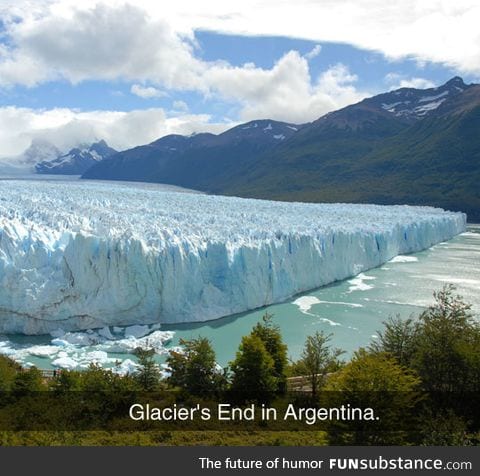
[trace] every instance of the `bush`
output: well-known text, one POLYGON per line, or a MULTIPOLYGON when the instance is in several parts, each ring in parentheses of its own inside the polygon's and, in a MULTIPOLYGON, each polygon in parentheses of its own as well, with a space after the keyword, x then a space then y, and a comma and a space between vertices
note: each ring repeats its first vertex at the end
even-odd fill
POLYGON ((243 337, 234 361, 231 364, 232 375, 231 390, 235 399, 242 401, 255 401, 263 403, 268 403, 273 397, 278 388, 278 381, 275 368, 274 360, 270 354, 266 349, 264 342, 256 335, 251 334, 243 337))
POLYGON ((288 362, 287 355, 287 347, 283 342, 279 327, 273 323, 273 315, 266 312, 262 318, 262 322, 257 323, 252 330, 251 335, 257 336, 263 341, 266 350, 272 358, 274 363, 274 375, 277 380, 277 393, 284 393, 286 390, 286 371, 288 362))
POLYGON ((179 352, 171 351, 167 360, 167 364, 170 370, 170 376, 166 379, 170 385, 181 388, 193 395, 200 396, 214 395, 224 390, 226 384, 225 375, 221 372, 216 363, 215 353, 209 340, 203 337, 189 340, 181 340, 179 344, 183 346, 183 351, 179 352))

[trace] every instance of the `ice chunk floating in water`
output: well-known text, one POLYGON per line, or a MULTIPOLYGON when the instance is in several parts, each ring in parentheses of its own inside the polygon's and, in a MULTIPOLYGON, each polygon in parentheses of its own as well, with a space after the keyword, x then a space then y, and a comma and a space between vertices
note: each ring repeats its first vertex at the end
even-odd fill
POLYGON ((362 273, 359 274, 353 279, 348 282, 352 285, 349 288, 348 292, 350 293, 354 291, 364 291, 369 290, 373 288, 373 284, 367 284, 366 280, 367 281, 375 280, 377 278, 369 276, 368 276, 362 273))
MULTIPOLYGON (((0 189, 0 332, 34 334, 45 333, 60 329, 67 331, 118 326, 205 321, 283 301, 296 294, 339 280, 355 276, 398 255, 418 251, 450 238, 465 230, 465 215, 427 207, 287 203, 163 191, 130 185, 81 182, 1 181, 0 189)), ((135 327, 135 334, 143 330, 135 327)))
POLYGON ((405 256, 399 255, 390 260, 391 263, 405 263, 414 262, 418 261, 418 258, 413 256, 405 256))

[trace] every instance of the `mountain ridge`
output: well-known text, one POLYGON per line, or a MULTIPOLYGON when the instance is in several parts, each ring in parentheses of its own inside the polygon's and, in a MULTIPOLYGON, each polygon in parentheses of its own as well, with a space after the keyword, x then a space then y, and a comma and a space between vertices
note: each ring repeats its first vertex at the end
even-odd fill
POLYGON ((30 146, 22 153, 14 157, 7 157, 0 160, 0 169, 2 173, 19 175, 27 173, 35 173, 35 165, 40 161, 49 161, 54 159, 62 153, 57 147, 44 139, 34 138, 31 142, 30 146))
POLYGON ((291 201, 385 203, 403 203, 419 205, 432 205, 468 212, 470 219, 480 220, 480 187, 474 185, 480 182, 480 137, 480 86, 475 84, 466 85, 461 78, 455 77, 438 87, 425 89, 403 88, 377 95, 329 113, 308 124, 297 125, 265 119, 239 125, 218 135, 200 134, 193 136, 166 136, 146 145, 118 153, 90 168, 82 178, 162 182, 219 194, 291 201))
POLYGON ((117 151, 109 146, 104 139, 89 145, 82 145, 73 148, 65 154, 62 154, 53 159, 49 160, 41 161, 35 164, 35 170, 37 174, 43 174, 80 175, 87 171, 91 166, 117 153, 117 151))
POLYGON ((193 188, 208 187, 212 180, 224 180, 232 168, 234 174, 237 160, 243 160, 250 165, 262 153, 286 140, 296 132, 300 126, 267 119, 252 121, 234 127, 220 134, 201 133, 188 136, 174 134, 165 136, 146 145, 120 152, 88 170, 82 177, 92 179, 134 180, 177 184, 181 181, 181 186, 193 188))

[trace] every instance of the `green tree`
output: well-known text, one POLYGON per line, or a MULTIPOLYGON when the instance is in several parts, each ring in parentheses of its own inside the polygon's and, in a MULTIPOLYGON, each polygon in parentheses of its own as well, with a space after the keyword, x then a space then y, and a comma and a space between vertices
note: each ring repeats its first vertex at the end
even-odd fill
POLYGON ((122 416, 128 411, 129 405, 135 401, 135 389, 138 389, 138 385, 131 376, 122 376, 117 374, 110 369, 106 369, 97 364, 91 363, 87 369, 80 372, 70 371, 71 377, 66 376, 60 380, 66 387, 60 386, 57 390, 58 399, 62 399, 68 406, 66 415, 74 419, 76 425, 80 428, 100 428, 114 417, 122 416), (67 389, 72 383, 71 391, 67 389))
POLYGON ((315 399, 319 389, 325 384, 326 378, 328 373, 337 370, 340 366, 339 357, 345 352, 339 349, 330 349, 329 342, 333 334, 326 335, 323 331, 318 331, 313 335, 307 337, 301 358, 297 364, 297 368, 301 369, 307 377, 313 398, 315 399))
POLYGON ((464 302, 463 298, 459 295, 454 295, 455 286, 447 283, 442 290, 434 293, 435 303, 420 315, 420 320, 425 324, 445 321, 449 323, 452 329, 456 329, 460 331, 474 324, 475 321, 470 311, 472 306, 464 302))
POLYGON ((455 287, 447 284, 439 293, 434 293, 435 303, 419 316, 420 325, 416 341, 416 349, 413 359, 412 364, 421 377, 426 390, 437 392, 474 392, 480 390, 480 327, 470 312, 470 305, 466 304, 460 296, 454 294, 455 287))
POLYGON ((141 389, 145 391, 155 391, 158 387, 161 375, 159 367, 154 358, 155 353, 154 349, 144 349, 139 347, 135 350, 135 354, 138 360, 139 368, 134 377, 141 389))
POLYGON ((32 392, 36 392, 44 390, 46 388, 44 383, 42 373, 36 367, 32 367, 16 373, 14 380, 11 387, 12 393, 16 396, 21 396, 26 395, 32 392))
POLYGON ((254 327, 251 334, 260 338, 263 342, 267 351, 272 357, 274 364, 274 374, 277 380, 277 392, 282 393, 286 392, 286 371, 288 362, 287 355, 287 348, 282 339, 279 326, 273 323, 273 315, 266 312, 262 318, 262 322, 258 322, 254 327))
POLYGON ((188 340, 180 340, 180 344, 183 348, 182 352, 171 351, 167 360, 167 364, 170 369, 170 375, 166 381, 173 386, 179 387, 187 391, 192 395, 205 396, 215 394, 225 389, 225 379, 216 362, 216 356, 209 340, 203 336, 188 340))
POLYGON ((269 402, 278 388, 278 383, 273 358, 267 350, 263 341, 256 335, 251 334, 243 337, 234 361, 230 365, 232 373, 231 391, 233 392, 234 397, 242 401, 269 402))
POLYGON ((5 356, 0 355, 0 392, 4 392, 9 391, 14 380, 17 374, 21 369, 20 365, 11 359, 5 356))
POLYGON ((72 375, 72 380, 75 380, 77 376, 80 379, 76 385, 81 391, 103 393, 107 394, 112 391, 112 380, 116 377, 110 369, 106 369, 95 363, 91 363, 88 368, 80 372, 74 371, 69 371, 72 375))
POLYGON ((417 375, 409 369, 399 365, 396 359, 385 353, 371 353, 362 348, 355 352, 350 362, 346 364, 343 368, 329 378, 327 386, 329 390, 339 390, 351 393, 357 392, 384 391, 410 391, 418 387, 420 380, 417 375))
POLYGON ((353 444, 403 444, 408 442, 409 425, 414 415, 414 410, 420 399, 419 387, 420 379, 410 370, 403 367, 389 354, 368 352, 361 348, 354 355, 351 361, 338 372, 329 378, 326 385, 328 404, 335 406, 348 403, 351 407, 364 408, 373 408, 379 420, 371 421, 331 422, 331 430, 330 434, 332 443, 353 444))
POLYGON ((390 318, 384 323, 384 330, 377 332, 377 339, 370 346, 371 351, 379 353, 385 352, 396 358, 399 364, 405 366, 410 366, 416 349, 418 330, 418 324, 412 318, 406 319, 401 319, 398 315, 390 318))
POLYGON ((468 431, 468 426, 464 419, 458 416, 451 410, 438 412, 438 408, 434 413, 427 413, 423 417, 421 423, 421 431, 419 432, 420 442, 422 446, 470 446, 475 444, 472 437, 468 431))
POLYGON ((61 370, 63 371, 58 371, 50 383, 50 387, 55 393, 60 394, 64 394, 68 392, 76 391, 80 391, 82 388, 82 374, 80 371, 70 370, 61 370))
POLYGON ((17 374, 21 371, 21 367, 18 363, 6 356, 0 355, 0 407, 8 403, 11 399, 12 395, 9 393, 16 378, 17 374))

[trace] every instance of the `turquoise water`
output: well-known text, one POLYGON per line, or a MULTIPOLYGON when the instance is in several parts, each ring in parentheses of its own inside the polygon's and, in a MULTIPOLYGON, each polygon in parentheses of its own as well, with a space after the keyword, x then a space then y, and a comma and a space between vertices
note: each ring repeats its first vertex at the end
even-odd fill
POLYGON ((417 315, 433 301, 433 292, 442 288, 445 283, 452 283, 457 287, 457 291, 473 306, 472 310, 480 319, 480 226, 471 226, 467 232, 448 242, 441 243, 425 251, 397 259, 382 266, 366 272, 354 279, 339 282, 296 297, 288 302, 270 306, 260 310, 201 324, 176 326, 163 326, 162 329, 176 331, 172 344, 176 344, 179 338, 188 338, 201 335, 210 339, 216 351, 219 362, 223 365, 233 358, 242 336, 248 333, 266 311, 274 315, 274 320, 280 327, 284 339, 288 346, 290 356, 295 359, 299 357, 306 337, 319 329, 332 334, 332 345, 346 350, 348 354, 362 346, 368 345, 377 331, 382 328, 382 322, 392 315, 408 316, 417 315))
MULTIPOLYGON (((160 349, 159 362, 163 362, 168 349, 178 345, 180 339, 204 336, 210 339, 216 352, 219 364, 226 365, 234 356, 242 336, 247 334, 266 311, 274 315, 273 320, 280 328, 292 359, 299 358, 306 337, 319 329, 332 334, 331 344, 347 351, 347 356, 360 347, 368 345, 382 327, 382 322, 392 315, 408 316, 417 315, 427 306, 433 302, 433 293, 447 283, 455 284, 457 290, 472 306, 472 312, 480 318, 480 225, 470 225, 467 232, 447 242, 441 243, 425 251, 408 256, 398 257, 382 266, 363 273, 355 278, 339 282, 295 297, 287 302, 266 307, 258 310, 203 323, 162 326, 161 331, 172 331, 173 337, 160 349)), ((38 345, 46 345, 48 353, 52 349, 52 336, 2 336, 0 340, 0 350, 9 348, 9 354, 25 364, 33 364, 41 368, 53 368, 52 363, 60 354, 39 356, 38 345), (33 355, 28 352, 36 346, 33 355)), ((85 356, 94 358, 101 346, 76 346, 69 350, 69 358, 82 360, 85 367, 85 356)), ((113 360, 135 360, 130 353, 107 352, 109 360, 103 363, 111 367, 113 360)))

